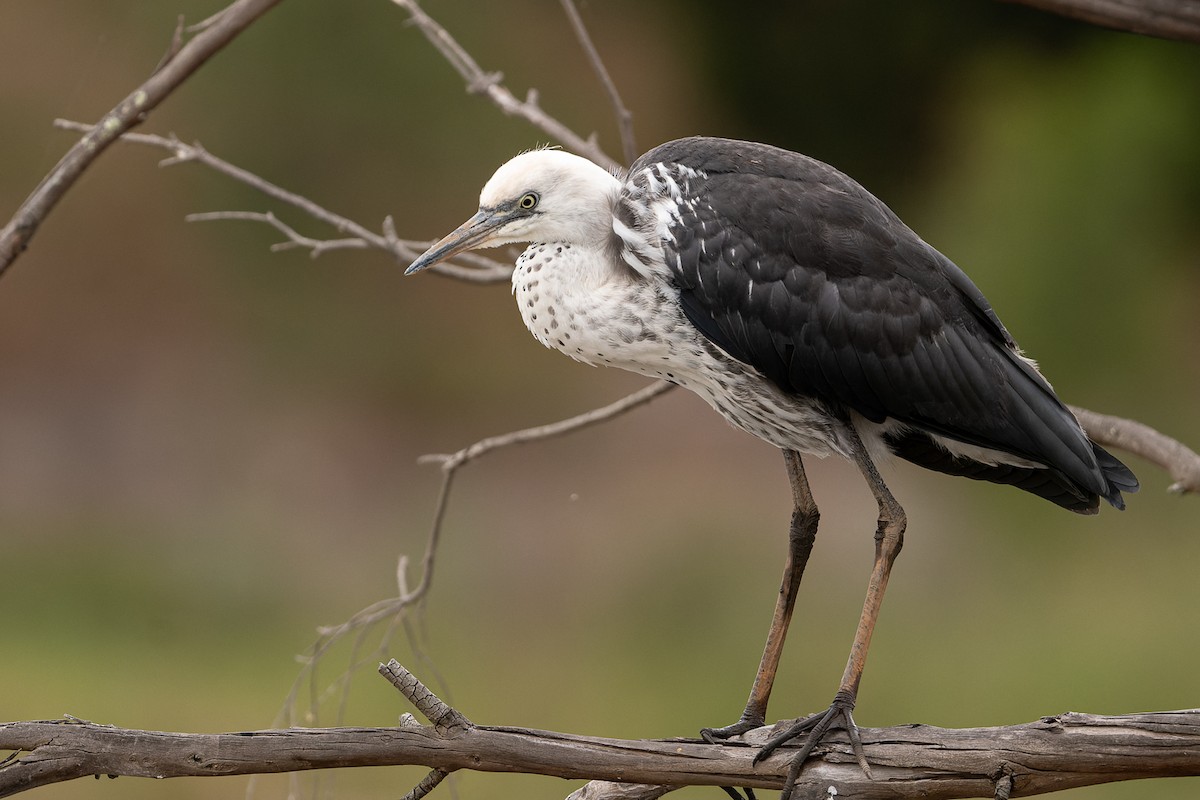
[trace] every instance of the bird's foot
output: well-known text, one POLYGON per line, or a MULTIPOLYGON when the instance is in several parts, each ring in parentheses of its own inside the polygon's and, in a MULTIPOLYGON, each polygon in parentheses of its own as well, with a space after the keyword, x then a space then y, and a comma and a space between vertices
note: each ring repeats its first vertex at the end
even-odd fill
POLYGON ((795 721, 781 732, 774 735, 765 743, 752 760, 755 765, 766 759, 780 746, 802 735, 807 734, 801 747, 792 760, 780 800, 789 800, 800 772, 816 746, 829 731, 841 728, 847 732, 856 759, 868 779, 873 779, 863 748, 860 735, 852 716, 852 711, 855 705, 855 697, 851 692, 839 691, 827 710, 795 721))
MULTIPOLYGON (((763 726, 765 722, 764 716, 744 713, 739 721, 730 725, 718 728, 705 728, 700 731, 701 737, 710 744, 716 744, 721 740, 726 740, 763 726)), ((734 800, 743 800, 743 796, 736 787, 722 787, 722 789, 734 800)), ((744 800, 756 800, 755 794, 752 788, 744 787, 741 791, 745 792, 744 800)))
POLYGON ((716 744, 721 740, 726 740, 764 726, 765 718, 761 715, 743 714, 739 721, 733 724, 718 728, 703 728, 700 732, 701 737, 710 744, 716 744))

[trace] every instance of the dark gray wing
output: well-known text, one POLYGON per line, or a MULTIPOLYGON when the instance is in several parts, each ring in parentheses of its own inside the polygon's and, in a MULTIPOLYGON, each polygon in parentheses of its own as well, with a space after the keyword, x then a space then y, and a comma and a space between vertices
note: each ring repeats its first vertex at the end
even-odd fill
POLYGON ((1040 375, 1018 356, 1014 342, 981 293, 960 269, 910 231, 887 207, 850 178, 821 162, 770 146, 695 137, 669 143, 646 153, 630 171, 630 193, 646 192, 646 169, 655 170, 668 188, 658 193, 675 201, 676 211, 664 248, 686 316, 713 342, 733 357, 758 369, 785 391, 818 399, 835 412, 850 409, 877 423, 890 417, 920 429, 1044 464, 1067 477, 1081 497, 1101 495, 1119 504, 1120 493, 1101 469, 1094 446, 1040 375))

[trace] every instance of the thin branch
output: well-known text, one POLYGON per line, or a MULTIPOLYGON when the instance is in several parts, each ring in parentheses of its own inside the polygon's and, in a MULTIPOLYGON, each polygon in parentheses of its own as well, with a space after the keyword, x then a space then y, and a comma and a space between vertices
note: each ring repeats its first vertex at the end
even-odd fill
POLYGON ((674 384, 658 381, 610 404, 561 421, 537 426, 483 439, 451 454, 433 454, 422 456, 419 461, 440 463, 444 471, 452 473, 465 464, 495 449, 551 438, 612 419, 637 407, 674 388, 674 384))
POLYGON ((73 146, 27 198, 0 232, 0 277, 26 248, 42 222, 88 167, 123 133, 138 124, 185 80, 215 54, 263 14, 278 4, 281 0, 235 0, 214 22, 177 49, 171 48, 165 63, 160 64, 146 81, 117 105, 73 146))
POLYGON ((620 94, 588 32, 574 0, 560 0, 578 40, 607 94, 619 129, 626 166, 632 165, 638 155, 633 128, 632 113, 621 99, 620 94))
POLYGON ((434 517, 423 562, 421 582, 413 593, 415 597, 422 597, 428 592, 434 571, 437 548, 450 498, 454 478, 464 465, 492 451, 515 445, 557 437, 586 427, 610 420, 644 404, 673 388, 675 384, 659 381, 605 406, 556 422, 485 438, 451 454, 428 454, 418 460, 423 463, 437 463, 441 465, 443 478, 435 506, 434 517))
POLYGON ((568 796, 565 800, 656 800, 670 792, 683 787, 608 781, 592 780, 568 796))
POLYGON ((1200 43, 1200 4, 1194 0, 1005 0, 1102 26, 1161 38, 1181 40, 1200 43))
POLYGON ((441 735, 455 735, 475 725, 460 712, 450 706, 427 687, 414 675, 392 658, 388 663, 379 665, 379 672, 420 712, 431 722, 441 735))
POLYGON ((176 26, 173 32, 171 40, 166 51, 153 71, 156 72, 174 59, 181 49, 184 43, 184 35, 186 31, 185 20, 184 15, 180 14, 177 18, 176 26))
POLYGON ((568 149, 580 154, 613 171, 619 170, 620 164, 606 154, 592 137, 585 139, 556 119, 543 111, 538 104, 536 91, 531 89, 524 101, 520 101, 502 84, 503 76, 500 72, 485 72, 464 48, 438 23, 427 14, 415 0, 390 0, 396 5, 408 12, 412 20, 431 43, 463 78, 469 92, 484 95, 505 114, 523 119, 541 130, 568 149))
POLYGON ((1161 433, 1147 425, 1133 420, 1102 414, 1078 407, 1069 407, 1088 434, 1096 443, 1120 449, 1146 459, 1168 472, 1174 482, 1168 490, 1179 494, 1200 492, 1200 455, 1182 443, 1161 433))
POLYGON ((261 222, 274 228, 286 237, 286 241, 271 245, 270 250, 274 252, 298 248, 309 250, 311 257, 315 258, 329 251, 345 249, 366 249, 372 246, 366 239, 359 237, 329 240, 312 239, 299 233, 270 212, 223 211, 188 214, 184 219, 189 222, 228 220, 240 220, 261 222))
POLYGON ((433 769, 411 791, 404 796, 401 800, 421 800, 425 797, 443 781, 450 773, 440 769, 433 769))
MULTIPOLYGON (((191 221, 220 220, 252 220, 270 225, 285 235, 291 244, 274 245, 273 250, 301 247, 311 249, 314 257, 327 250, 353 248, 375 248, 389 253, 401 263, 408 263, 430 246, 433 241, 417 241, 397 238, 390 216, 384 220, 383 233, 376 233, 351 219, 338 214, 297 193, 288 190, 213 154, 197 142, 184 143, 175 136, 135 133, 126 133, 120 137, 120 141, 167 150, 171 155, 158 163, 164 167, 187 163, 197 163, 247 186, 277 201, 287 204, 342 233, 349 233, 351 238, 320 240, 302 235, 270 213, 228 211, 189 215, 191 221)), ((476 253, 467 253, 455 258, 456 264, 442 264, 435 268, 440 274, 471 282, 482 283, 507 282, 511 275, 511 267, 476 253)), ((53 124, 60 129, 89 132, 95 126, 59 119, 53 124)))

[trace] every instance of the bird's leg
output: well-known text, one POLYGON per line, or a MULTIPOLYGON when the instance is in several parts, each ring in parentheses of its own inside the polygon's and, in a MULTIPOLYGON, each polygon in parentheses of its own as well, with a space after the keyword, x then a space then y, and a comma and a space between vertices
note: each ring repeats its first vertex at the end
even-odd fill
POLYGON ((789 797, 802 767, 815 746, 830 729, 840 727, 847 731, 856 757, 865 774, 871 776, 857 728, 852 716, 869 646, 893 563, 901 549, 906 525, 905 513, 883 481, 876 467, 855 431, 851 428, 854 460, 867 480, 878 502, 879 516, 875 539, 875 557, 863 609, 839 688, 829 710, 799 720, 782 732, 772 737, 755 756, 755 763, 761 761, 782 744, 806 732, 808 736, 792 761, 782 795, 783 800, 789 797))
POLYGON ((803 573, 814 544, 819 517, 799 454, 791 450, 783 450, 793 497, 794 506, 789 532, 788 555, 776 605, 763 654, 746 706, 739 721, 731 725, 714 729, 703 729, 700 734, 712 744, 719 739, 726 739, 764 725, 766 710, 803 573))

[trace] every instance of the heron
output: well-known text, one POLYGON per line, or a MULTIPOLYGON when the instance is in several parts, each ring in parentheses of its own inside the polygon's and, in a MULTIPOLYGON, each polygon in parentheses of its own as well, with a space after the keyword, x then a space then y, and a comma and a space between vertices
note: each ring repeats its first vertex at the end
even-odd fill
POLYGON ((1025 356, 980 290, 956 264, 929 245, 857 181, 821 161, 768 144, 694 136, 662 144, 641 156, 624 174, 614 174, 584 158, 552 147, 527 151, 503 164, 482 188, 477 213, 411 263, 409 275, 471 250, 527 242, 512 275, 512 289, 524 323, 539 342, 587 364, 611 366, 671 382, 696 393, 733 425, 783 451, 793 502, 784 575, 761 660, 742 716, 731 725, 701 731, 713 743, 765 725, 766 711, 800 582, 815 540, 819 516, 801 456, 841 455, 858 467, 878 504, 874 557, 863 608, 841 681, 828 710, 800 718, 771 737, 755 756, 756 764, 793 739, 801 744, 790 763, 785 799, 814 748, 830 730, 845 729, 862 770, 871 775, 852 714, 886 585, 905 536, 906 515, 879 473, 879 463, 897 457, 929 470, 1017 487, 1079 514, 1095 514, 1101 498, 1119 510, 1139 482, 1123 463, 1090 440, 1031 359, 1025 356))

